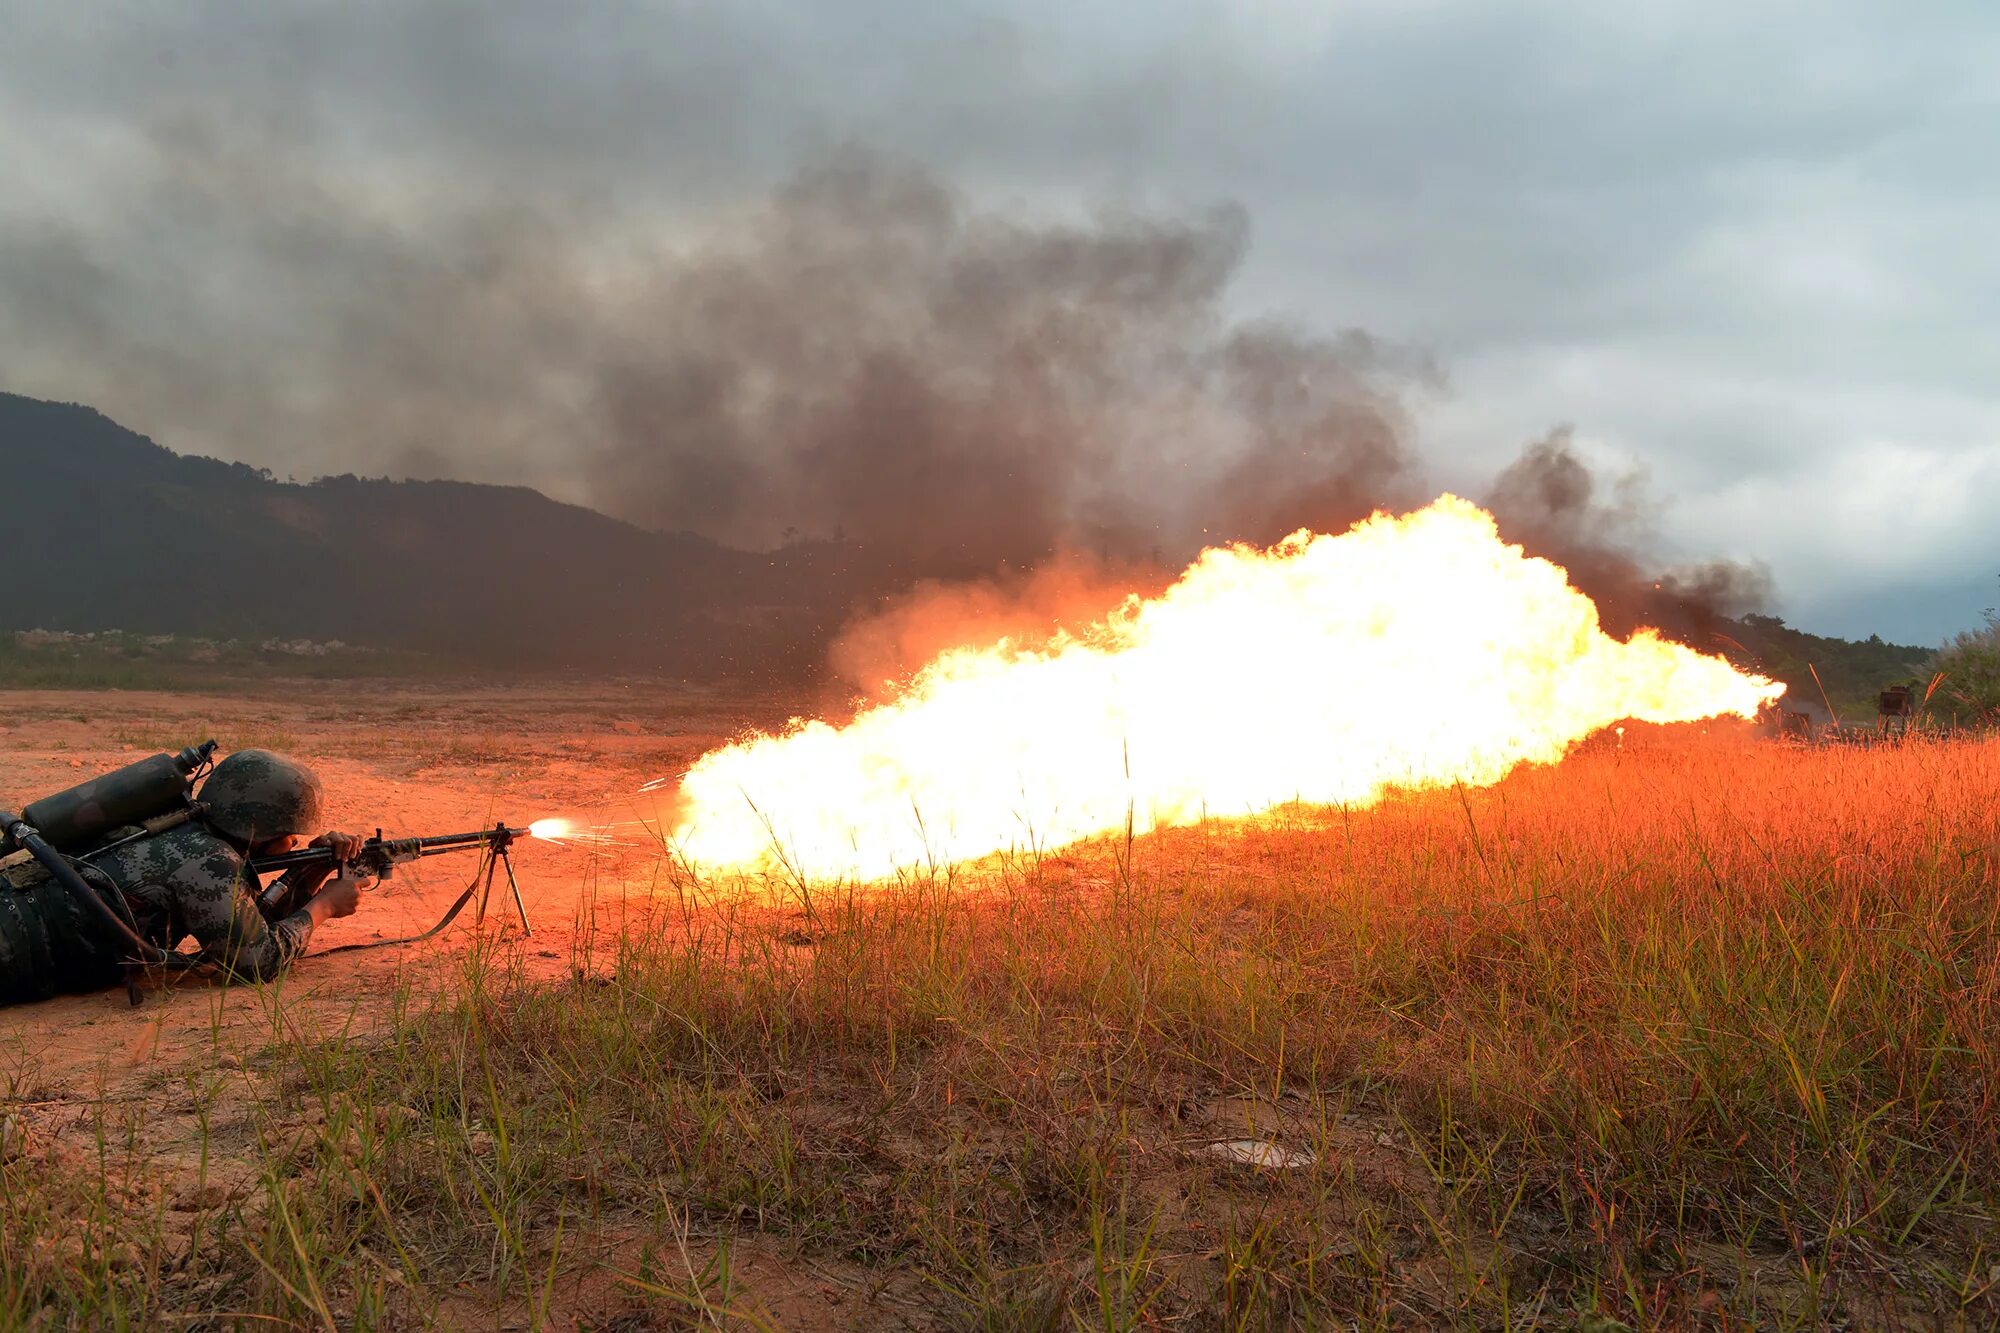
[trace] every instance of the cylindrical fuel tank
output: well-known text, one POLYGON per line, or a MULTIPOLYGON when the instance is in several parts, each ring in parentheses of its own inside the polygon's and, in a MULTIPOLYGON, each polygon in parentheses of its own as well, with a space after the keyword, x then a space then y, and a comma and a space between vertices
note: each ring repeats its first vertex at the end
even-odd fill
MULTIPOLYGON (((31 803, 21 811, 21 816, 55 849, 74 853, 117 828, 170 812, 183 801, 197 772, 215 745, 211 742, 172 754, 161 753, 31 803)), ((10 840, 0 836, 0 853, 12 849, 10 840)))

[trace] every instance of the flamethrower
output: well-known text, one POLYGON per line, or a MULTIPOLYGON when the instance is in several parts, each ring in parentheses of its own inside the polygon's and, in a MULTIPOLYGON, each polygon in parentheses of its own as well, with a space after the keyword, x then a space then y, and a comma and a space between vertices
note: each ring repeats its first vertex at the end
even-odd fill
MULTIPOLYGON (((371 942, 366 946, 341 946, 346 949, 427 939, 447 927, 477 893, 479 900, 477 919, 483 920, 498 870, 503 869, 524 935, 533 936, 510 855, 515 840, 535 835, 536 826, 511 827, 502 821, 492 829, 462 833, 389 839, 378 828, 344 867, 344 873, 386 880, 393 876, 395 867, 444 853, 477 850, 482 854, 469 885, 434 928, 404 940, 371 942)), ((335 856, 331 847, 315 847, 250 860, 250 869, 259 875, 282 872, 297 868, 334 867, 335 856)), ((258 909, 269 919, 281 918, 297 908, 290 886, 282 875, 258 894, 258 909)))

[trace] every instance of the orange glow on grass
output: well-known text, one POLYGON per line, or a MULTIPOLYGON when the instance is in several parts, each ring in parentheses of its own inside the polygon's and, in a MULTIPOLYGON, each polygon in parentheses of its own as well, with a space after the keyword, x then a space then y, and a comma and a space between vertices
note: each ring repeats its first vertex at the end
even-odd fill
POLYGON ((870 878, 1032 846, 1047 849, 1128 825, 1139 831, 1213 815, 1251 815, 1291 801, 1369 805, 1391 789, 1493 784, 1521 763, 1553 763, 1588 734, 1626 718, 1662 723, 1753 713, 1784 687, 1642 630, 1626 643, 1602 633, 1596 609, 1557 566, 1503 542, 1489 513, 1448 495, 1402 517, 1378 515, 1337 536, 1301 532, 1266 550, 1242 545, 1208 550, 1160 597, 1131 600, 1097 627, 1028 652, 1007 644, 948 652, 922 670, 896 698, 840 727, 797 719, 784 734, 757 736, 703 755, 682 781, 675 839, 688 863, 704 869, 788 869, 805 876, 870 878))

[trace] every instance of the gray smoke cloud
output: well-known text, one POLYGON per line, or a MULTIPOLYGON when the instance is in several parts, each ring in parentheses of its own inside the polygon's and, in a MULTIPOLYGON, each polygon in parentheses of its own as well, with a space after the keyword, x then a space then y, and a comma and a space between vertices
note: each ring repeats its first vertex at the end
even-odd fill
POLYGON ((1231 323, 1223 299, 1246 251, 1247 219, 1232 207, 1184 221, 1113 215, 1084 226, 1036 225, 972 209, 928 172, 849 149, 820 159, 786 183, 740 239, 695 251, 654 276, 647 335, 616 346, 593 387, 601 447, 586 460, 598 494, 637 520, 762 545, 798 533, 838 536, 927 573, 979 572, 1076 548, 1108 555, 1181 555, 1216 537, 1270 538, 1301 524, 1344 524, 1415 488, 1401 394, 1429 373, 1424 361, 1353 332, 1329 339, 1274 325, 1231 323))
POLYGON ((1722 618, 1766 609, 1775 594, 1770 571, 1761 565, 1718 558, 1663 570, 1643 554, 1660 504, 1648 495, 1644 473, 1634 470, 1606 475, 1590 467, 1577 453, 1571 429, 1564 425, 1530 444, 1498 475, 1484 500, 1507 538, 1565 567, 1574 583, 1594 599, 1607 629, 1623 637, 1642 624, 1705 648, 1713 648, 1713 634, 1722 618))
POLYGON ((1246 215, 1230 206, 1183 219, 1109 214, 1081 223, 1032 222, 975 207, 922 167, 849 146, 817 153, 768 197, 693 237, 649 237, 589 199, 419 198, 380 193, 208 120, 157 127, 158 171, 143 204, 164 231, 202 234, 201 254, 227 253, 221 271, 99 258, 66 229, 0 241, 0 292, 12 333, 93 369, 125 413, 188 422, 235 454, 245 439, 364 472, 521 479, 638 523, 758 548, 806 538, 841 538, 890 568, 946 577, 1035 562, 1060 549, 1176 559, 1214 538, 1270 539, 1300 525, 1337 526, 1416 494, 1402 395, 1435 377, 1425 358, 1352 332, 1331 336, 1229 319, 1223 302, 1249 243, 1246 215))

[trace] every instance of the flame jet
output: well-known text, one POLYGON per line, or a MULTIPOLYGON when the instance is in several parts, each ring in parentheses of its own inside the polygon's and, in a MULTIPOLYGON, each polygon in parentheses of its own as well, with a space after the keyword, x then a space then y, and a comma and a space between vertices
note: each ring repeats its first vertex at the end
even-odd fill
POLYGON ((676 838, 688 862, 703 869, 787 868, 810 877, 880 878, 907 867, 958 862, 1011 848, 1054 847, 1131 823, 1140 831, 1210 815, 1252 815, 1289 801, 1367 805, 1394 788, 1493 784, 1521 763, 1553 763, 1589 733, 1625 718, 1662 723, 1753 713, 1784 687, 1643 630, 1624 643, 1603 633, 1595 607, 1558 566, 1501 541, 1491 514, 1449 494, 1403 517, 1378 514, 1339 536, 1299 532, 1267 550, 1241 545, 1207 550, 1156 599, 1133 598, 1091 630, 1027 651, 1010 644, 948 652, 920 671, 897 697, 839 727, 796 719, 784 734, 756 736, 705 754, 683 779, 676 838))

